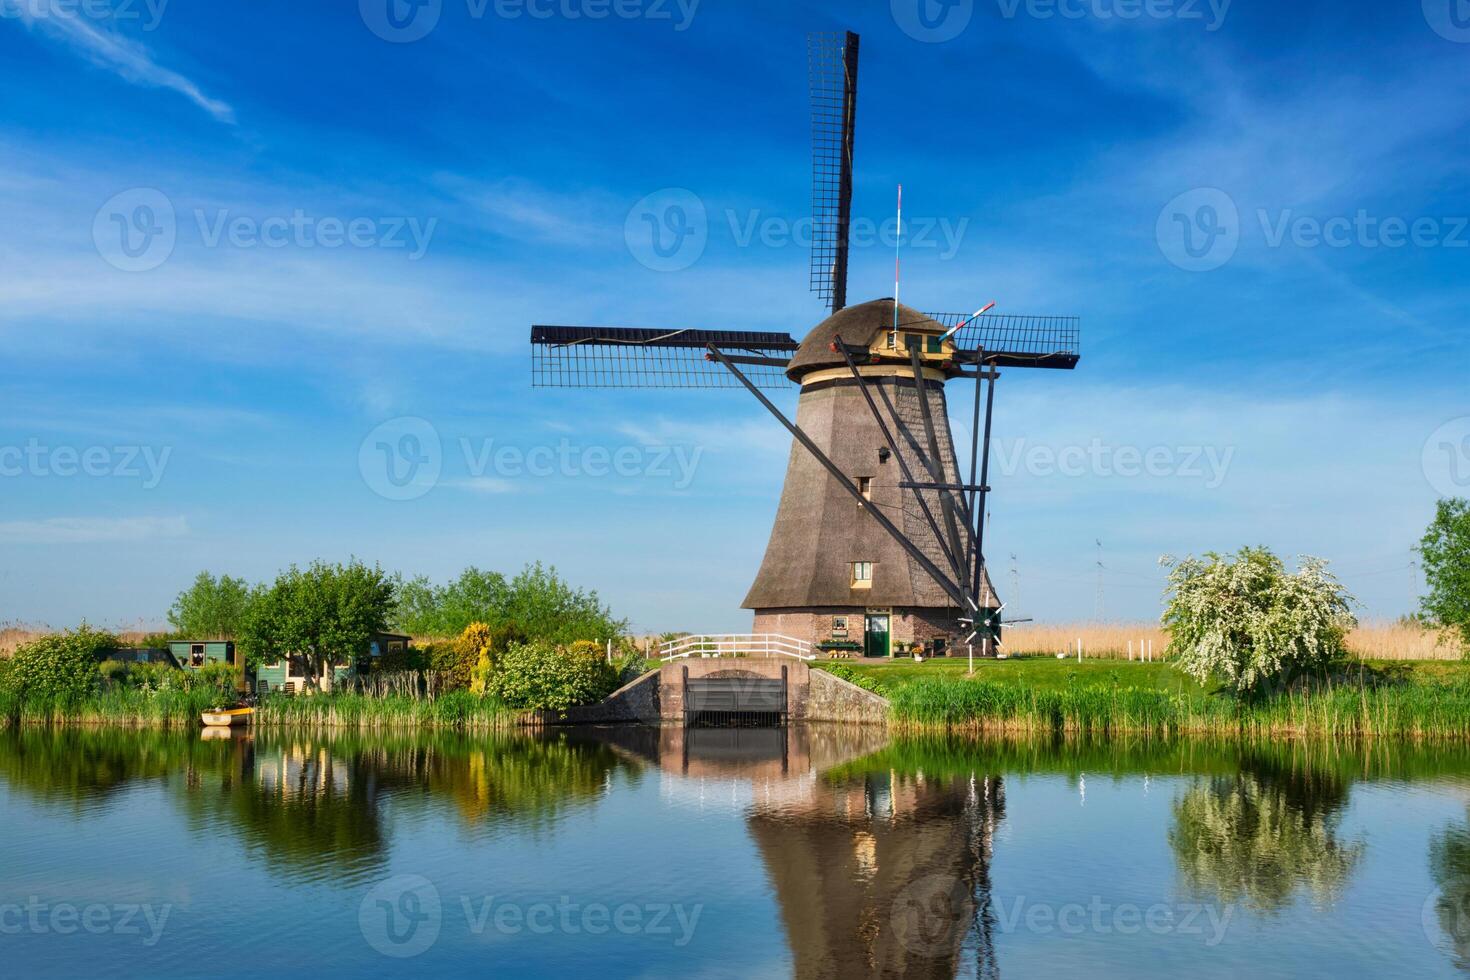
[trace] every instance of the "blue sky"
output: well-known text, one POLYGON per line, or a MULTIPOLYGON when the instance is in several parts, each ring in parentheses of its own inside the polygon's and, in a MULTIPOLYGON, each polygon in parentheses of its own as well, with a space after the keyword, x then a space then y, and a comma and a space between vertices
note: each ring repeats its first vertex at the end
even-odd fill
MULTIPOLYGON (((1412 547, 1440 494, 1470 494, 1470 400, 1465 379, 1470 300, 1470 5, 1463 0, 1278 4, 1255 0, 955 0, 821 4, 740 0, 371 0, 343 4, 0 0, 0 53, 12 83, 0 89, 0 406, 0 620, 158 624, 172 597, 201 567, 262 580, 290 562, 356 557, 443 579, 468 564, 510 571, 539 558, 602 594, 640 629, 746 629, 739 603, 761 558, 790 442, 743 393, 531 390, 527 336, 533 321, 805 331, 821 318, 800 236, 810 194, 805 32, 849 28, 863 34, 855 213, 880 231, 855 250, 853 299, 890 295, 893 250, 881 232, 905 183, 904 300, 926 309, 1078 314, 1085 358, 1076 373, 1008 372, 998 390, 991 565, 1022 613, 1059 621, 1095 616, 1099 539, 1107 619, 1157 616, 1160 556, 1256 544, 1329 558, 1370 617, 1412 608, 1412 547), (637 216, 678 196, 703 214, 702 250, 657 269, 637 216), (427 461, 415 485, 394 487, 379 445, 427 461)), ((968 404, 955 400, 955 436, 966 440, 968 404)))

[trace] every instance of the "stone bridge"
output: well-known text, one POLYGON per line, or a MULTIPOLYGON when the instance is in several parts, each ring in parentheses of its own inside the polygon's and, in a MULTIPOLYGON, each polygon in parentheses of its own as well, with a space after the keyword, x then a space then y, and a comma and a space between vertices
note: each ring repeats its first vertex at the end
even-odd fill
POLYGON ((690 658, 668 662, 623 687, 598 704, 575 708, 541 720, 553 724, 599 724, 625 722, 659 725, 675 725, 730 722, 781 724, 800 722, 887 723, 888 700, 799 660, 780 658, 690 658))

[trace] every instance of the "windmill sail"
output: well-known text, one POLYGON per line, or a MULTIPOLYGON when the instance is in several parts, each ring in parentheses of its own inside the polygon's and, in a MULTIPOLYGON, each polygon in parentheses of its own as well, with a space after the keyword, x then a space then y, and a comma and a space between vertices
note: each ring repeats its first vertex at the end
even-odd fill
POLYGON ((1080 319, 1075 317, 992 314, 979 315, 930 313, 930 317, 949 329, 963 323, 955 335, 955 347, 967 352, 983 350, 987 364, 1002 367, 1026 367, 1064 369, 1075 368, 1080 358, 1080 319))
POLYGON ((629 328, 537 325, 532 328, 532 387, 619 388, 730 388, 742 386, 723 367, 705 358, 711 344, 745 365, 751 378, 762 388, 784 388, 792 386, 785 373, 786 365, 798 345, 787 333, 655 328, 629 328))
POLYGON ((853 183, 853 160, 859 43, 859 36, 851 32, 838 33, 813 33, 808 36, 813 162, 812 216, 813 220, 810 277, 811 291, 818 293, 834 313, 846 306, 849 240, 853 183))

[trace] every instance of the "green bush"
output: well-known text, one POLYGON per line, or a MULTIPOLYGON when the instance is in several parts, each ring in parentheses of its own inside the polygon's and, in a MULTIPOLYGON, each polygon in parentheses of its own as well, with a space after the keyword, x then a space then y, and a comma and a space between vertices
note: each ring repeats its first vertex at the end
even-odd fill
POLYGON ((559 649, 548 644, 513 644, 499 656, 496 672, 488 678, 487 693, 513 708, 560 710, 600 700, 616 689, 619 680, 617 670, 599 653, 559 649))
POLYGON ((1298 673, 1324 670, 1343 657, 1346 632, 1357 624, 1350 610, 1352 601, 1321 560, 1304 555, 1298 571, 1290 574, 1278 557, 1265 548, 1244 548, 1231 557, 1208 552, 1203 559, 1160 559, 1168 569, 1168 604, 1161 621, 1170 634, 1168 653, 1183 671, 1200 682, 1216 677, 1233 693, 1258 693, 1268 685, 1289 680, 1298 673))
POLYGON ((106 660, 101 663, 98 669, 105 689, 111 689, 129 686, 130 664, 122 661, 114 660, 106 660))
POLYGON ((17 649, 14 655, 9 679, 12 689, 19 698, 30 703, 76 704, 95 694, 99 687, 102 676, 98 669, 99 655, 118 646, 116 637, 84 625, 76 630, 45 636, 17 649))

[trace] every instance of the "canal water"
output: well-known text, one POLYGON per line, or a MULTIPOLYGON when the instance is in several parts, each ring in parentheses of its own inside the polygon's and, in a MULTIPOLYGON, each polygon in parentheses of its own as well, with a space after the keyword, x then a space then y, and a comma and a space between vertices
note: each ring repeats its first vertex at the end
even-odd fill
POLYGON ((581 730, 539 737, 422 735, 334 736, 264 732, 209 741, 196 733, 0 731, 0 972, 8 976, 356 977, 365 975, 674 977, 857 976, 1155 977, 1454 976, 1470 970, 1470 751, 1460 747, 1312 742, 891 740, 869 729, 581 730))

